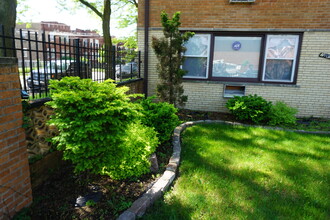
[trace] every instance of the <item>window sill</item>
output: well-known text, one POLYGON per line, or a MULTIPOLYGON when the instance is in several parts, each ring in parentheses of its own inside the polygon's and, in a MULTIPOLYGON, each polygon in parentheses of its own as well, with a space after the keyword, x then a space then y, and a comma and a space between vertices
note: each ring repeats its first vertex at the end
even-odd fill
POLYGON ((219 81, 201 80, 197 79, 193 80, 192 79, 186 80, 188 79, 183 79, 183 83, 195 83, 214 84, 223 84, 239 86, 263 86, 282 87, 287 87, 296 88, 300 88, 300 86, 295 84, 269 83, 259 82, 261 83, 243 82, 237 82, 219 81))

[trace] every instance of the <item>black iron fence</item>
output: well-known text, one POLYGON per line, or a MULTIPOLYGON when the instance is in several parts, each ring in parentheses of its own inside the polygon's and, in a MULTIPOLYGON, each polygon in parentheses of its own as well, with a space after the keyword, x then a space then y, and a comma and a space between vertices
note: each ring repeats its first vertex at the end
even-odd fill
POLYGON ((66 76, 78 76, 81 78, 89 78, 95 81, 101 82, 107 79, 112 79, 118 82, 130 79, 141 78, 140 59, 141 58, 140 51, 130 50, 120 47, 113 46, 112 48, 108 48, 104 45, 100 44, 97 39, 90 38, 87 36, 83 38, 77 38, 59 33, 57 35, 33 32, 22 30, 13 30, 11 34, 5 33, 4 27, 0 24, 0 52, 5 56, 9 53, 14 54, 18 59, 18 64, 22 91, 26 91, 30 98, 34 99, 37 98, 48 97, 49 93, 48 83, 50 79, 60 79, 66 76))

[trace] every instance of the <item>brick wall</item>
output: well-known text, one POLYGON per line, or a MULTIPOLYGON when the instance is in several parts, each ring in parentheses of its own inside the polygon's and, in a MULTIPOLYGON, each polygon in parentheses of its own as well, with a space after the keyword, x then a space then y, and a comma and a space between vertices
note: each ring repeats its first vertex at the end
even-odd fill
POLYGON ((24 207, 30 205, 32 201, 32 197, 28 159, 27 155, 25 135, 24 130, 22 127, 22 108, 20 96, 20 89, 18 71, 16 61, 14 58, 0 58, 0 219, 9 219, 18 211, 24 207))
MULTIPOLYGON (((176 11, 181 11, 182 15, 182 28, 254 28, 252 29, 261 28, 272 28, 315 29, 329 29, 330 25, 330 18, 329 14, 330 8, 330 0, 256 0, 254 4, 238 3, 229 3, 229 0, 152 0, 150 3, 150 27, 161 27, 160 20, 160 14, 163 9, 171 15, 176 11)), ((139 0, 139 6, 138 27, 143 27, 144 22, 144 4, 145 0, 139 0)))
MULTIPOLYGON (((328 32, 305 32, 303 38, 298 74, 297 85, 291 85, 259 84, 239 83, 246 86, 246 94, 257 94, 271 101, 277 101, 281 100, 293 107, 297 107, 299 111, 298 116, 313 116, 330 118, 330 60, 319 57, 320 52, 330 52, 330 31, 328 32)), ((228 99, 223 97, 223 93, 224 85, 232 83, 209 81, 197 81, 188 81, 184 82, 185 95, 188 95, 188 102, 185 108, 195 110, 213 111, 222 112, 227 112, 225 105, 228 99)), ((152 48, 149 46, 149 64, 148 69, 149 73, 148 84, 148 96, 155 94, 156 85, 158 81, 158 76, 156 70, 157 60, 152 48)), ((143 39, 144 35, 143 30, 138 30, 139 48, 144 51, 143 39)), ((159 37, 163 36, 161 31, 150 31, 149 40, 152 36, 159 37)))

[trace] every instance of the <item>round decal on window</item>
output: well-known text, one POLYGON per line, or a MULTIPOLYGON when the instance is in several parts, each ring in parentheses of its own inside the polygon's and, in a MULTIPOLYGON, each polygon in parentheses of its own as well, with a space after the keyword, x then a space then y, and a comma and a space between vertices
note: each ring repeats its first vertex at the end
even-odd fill
POLYGON ((235 41, 232 45, 232 49, 237 51, 241 49, 241 43, 237 41, 235 41))

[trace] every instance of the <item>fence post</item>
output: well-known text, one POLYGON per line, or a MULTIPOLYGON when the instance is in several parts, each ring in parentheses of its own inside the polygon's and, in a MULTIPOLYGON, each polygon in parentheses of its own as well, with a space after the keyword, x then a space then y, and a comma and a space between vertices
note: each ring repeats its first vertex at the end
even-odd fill
POLYGON ((80 39, 75 39, 75 49, 76 49, 75 53, 77 54, 75 54, 76 58, 75 56, 76 60, 76 64, 73 66, 78 68, 74 68, 74 71, 78 71, 78 76, 82 78, 81 75, 80 60, 80 42, 79 44, 80 39))
POLYGON ((113 53, 112 60, 112 74, 113 72, 112 76, 112 79, 115 80, 116 78, 116 46, 112 46, 112 50, 111 52, 113 53))
POLYGON ((1 44, 2 44, 3 56, 6 57, 7 55, 7 50, 5 40, 6 42, 5 33, 4 25, 0 24, 0 29, 2 37, 1 44))

